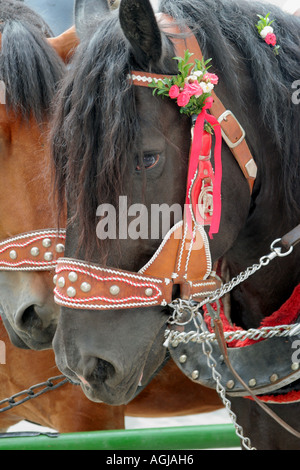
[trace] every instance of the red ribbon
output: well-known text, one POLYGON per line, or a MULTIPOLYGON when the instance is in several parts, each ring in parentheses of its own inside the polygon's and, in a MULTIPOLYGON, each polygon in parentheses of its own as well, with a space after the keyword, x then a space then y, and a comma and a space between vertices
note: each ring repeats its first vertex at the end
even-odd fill
MULTIPOLYGON (((219 229, 221 214, 221 190, 222 172, 221 149, 222 143, 221 128, 219 123, 215 117, 207 113, 208 105, 207 105, 198 116, 194 128, 194 132, 190 156, 188 175, 188 179, 186 199, 186 205, 190 206, 190 190, 191 184, 198 166, 199 155, 208 155, 210 150, 211 149, 207 149, 207 139, 205 139, 204 126, 204 121, 206 120, 213 127, 215 136, 214 163, 215 165, 215 174, 213 192, 213 214, 209 232, 209 236, 212 240, 214 234, 218 233, 219 229)), ((186 210, 186 214, 187 224, 192 234, 192 222, 190 210, 186 210)))

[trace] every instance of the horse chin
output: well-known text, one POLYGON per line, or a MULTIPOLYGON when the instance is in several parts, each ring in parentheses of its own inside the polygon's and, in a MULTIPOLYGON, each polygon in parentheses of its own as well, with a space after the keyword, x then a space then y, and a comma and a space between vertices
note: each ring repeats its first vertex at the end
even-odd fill
POLYGON ((108 405, 115 406, 127 405, 129 403, 143 390, 145 386, 149 384, 155 375, 155 371, 152 375, 144 380, 144 372, 140 375, 135 377, 130 384, 120 385, 116 387, 112 387, 105 384, 101 384, 97 382, 90 381, 90 382, 85 381, 80 383, 82 389, 87 398, 92 401, 98 403, 104 403, 108 405), (141 376, 143 376, 143 381, 145 385, 141 384, 141 376))
POLYGON ((24 341, 20 338, 10 326, 8 322, 2 317, 3 322, 5 326, 5 328, 8 334, 10 340, 13 345, 18 348, 23 349, 30 349, 30 347, 26 345, 24 341))
POLYGON ((19 332, 12 328, 8 320, 1 313, 3 323, 8 334, 10 340, 12 344, 16 347, 20 349, 30 349, 39 351, 53 348, 52 347, 52 340, 55 332, 50 327, 49 331, 43 331, 41 337, 41 332, 39 331, 35 334, 27 335, 26 333, 19 332))
POLYGON ((88 399, 96 403, 104 403, 111 406, 120 406, 128 404, 136 395, 135 387, 131 388, 128 392, 119 393, 118 391, 104 385, 101 389, 95 385, 89 385, 81 384, 81 388, 88 399))
POLYGON ((168 357, 166 349, 162 346, 154 349, 156 350, 155 354, 150 352, 144 363, 133 369, 129 377, 117 377, 113 376, 108 378, 104 381, 101 375, 100 367, 94 362, 93 369, 84 373, 77 371, 76 367, 73 369, 69 363, 70 357, 61 354, 62 350, 59 347, 58 342, 54 340, 54 348, 56 355, 56 363, 61 372, 75 384, 80 385, 84 393, 89 400, 98 403, 102 402, 108 405, 115 406, 127 405, 130 402, 144 389, 161 369, 168 357))

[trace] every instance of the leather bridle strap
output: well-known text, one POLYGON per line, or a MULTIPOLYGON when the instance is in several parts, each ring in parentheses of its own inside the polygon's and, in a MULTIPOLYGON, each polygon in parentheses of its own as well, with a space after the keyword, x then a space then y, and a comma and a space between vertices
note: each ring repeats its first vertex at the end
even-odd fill
POLYGON ((288 251, 290 248, 296 246, 300 241, 300 224, 299 224, 292 230, 283 237, 282 236, 281 243, 282 247, 286 250, 288 251))
POLYGON ((0 271, 39 271, 55 269, 58 258, 63 255, 65 247, 65 230, 45 229, 17 235, 0 242, 0 271))
POLYGON ((56 273, 55 302, 60 305, 72 308, 98 310, 121 309, 157 306, 165 306, 172 301, 172 292, 174 284, 180 284, 181 298, 190 299, 200 301, 221 286, 221 282, 215 274, 211 273, 211 265, 209 249, 206 236, 204 230, 198 231, 193 240, 190 239, 186 230, 182 234, 183 228, 182 220, 170 230, 156 252, 146 265, 138 273, 112 268, 104 268, 98 265, 67 258, 60 258, 57 262, 56 273))
MULTIPOLYGON (((213 116, 217 119, 221 127, 222 137, 230 149, 249 185, 250 193, 252 192, 257 173, 257 169, 256 164, 245 139, 245 132, 241 125, 232 112, 226 109, 213 90, 212 94, 214 101, 210 111, 213 116)), ((184 32, 185 38, 181 37, 183 33, 179 28, 173 18, 163 14, 158 14, 158 19, 161 29, 166 33, 170 35, 176 50, 176 55, 180 57, 184 57, 184 53, 187 49, 193 53, 192 59, 202 60, 203 57, 202 52, 196 39, 188 27, 184 32)), ((137 71, 132 71, 130 76, 134 85, 147 87, 153 80, 162 80, 165 78, 171 78, 171 76, 137 71)))

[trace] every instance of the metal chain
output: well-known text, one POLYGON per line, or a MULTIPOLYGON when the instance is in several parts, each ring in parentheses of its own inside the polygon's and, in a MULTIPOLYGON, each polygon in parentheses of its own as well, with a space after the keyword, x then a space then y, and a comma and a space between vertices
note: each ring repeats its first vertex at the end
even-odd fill
MULTIPOLYGON (((238 340, 244 341, 248 339, 254 340, 267 339, 275 337, 287 337, 299 333, 295 329, 294 333, 293 330, 295 323, 290 325, 280 325, 272 327, 263 327, 260 329, 238 330, 230 332, 223 332, 227 343, 229 343, 238 340)), ((209 333, 208 331, 200 333, 198 331, 180 332, 167 329, 165 335, 169 342, 185 343, 186 344, 191 341, 197 343, 211 342, 216 341, 215 333, 209 333)))
MULTIPOLYGON (((216 383, 216 390, 222 401, 224 405, 235 428, 235 431, 238 437, 241 439, 243 447, 247 450, 256 450, 256 448, 252 447, 250 439, 244 436, 243 429, 237 422, 237 417, 231 408, 231 403, 226 397, 226 391, 225 387, 221 383, 221 375, 216 369, 217 363, 212 354, 212 347, 210 341, 204 341, 202 344, 202 349, 207 359, 207 364, 211 370, 213 379, 216 383)), ((198 318, 200 322, 200 328, 203 334, 206 330, 206 326, 203 317, 199 314, 198 318)))
POLYGON ((25 390, 14 395, 1 401, 0 402, 0 413, 7 411, 24 403, 31 399, 39 397, 47 392, 55 390, 69 382, 69 381, 65 376, 61 375, 62 376, 58 376, 50 378, 45 382, 35 385, 31 387, 27 390, 25 390), (19 398, 23 396, 25 398, 19 398))
MULTIPOLYGON (((197 304, 198 310, 204 305, 208 303, 210 304, 215 302, 228 293, 234 288, 238 285, 245 281, 263 267, 267 266, 270 262, 277 257, 285 257, 292 253, 293 249, 292 245, 287 252, 282 253, 282 248, 274 246, 282 239, 277 239, 272 242, 271 247, 271 252, 267 255, 261 257, 258 264, 256 263, 249 267, 244 271, 240 273, 230 281, 214 291, 211 295, 205 298, 202 302, 197 304)), ((176 299, 169 304, 168 305, 172 308, 177 307, 178 303, 178 299, 176 299)))

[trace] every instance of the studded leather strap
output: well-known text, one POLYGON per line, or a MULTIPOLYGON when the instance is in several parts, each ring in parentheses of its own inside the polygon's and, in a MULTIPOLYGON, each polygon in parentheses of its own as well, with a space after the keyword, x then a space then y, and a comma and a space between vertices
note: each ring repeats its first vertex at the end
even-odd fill
POLYGON ((181 298, 199 301, 221 285, 220 281, 211 271, 211 262, 207 238, 204 230, 199 230, 192 240, 184 228, 182 220, 171 229, 154 255, 146 265, 137 273, 111 268, 105 268, 73 259, 61 258, 57 261, 56 276, 55 300, 57 304, 73 308, 99 310, 118 309, 165 305, 171 302, 173 286, 180 283, 181 298))
POLYGON ((33 231, 15 236, 0 242, 0 270, 5 271, 36 271, 54 269, 56 265, 57 259, 63 255, 65 246, 65 230, 46 229, 46 230, 33 231))

